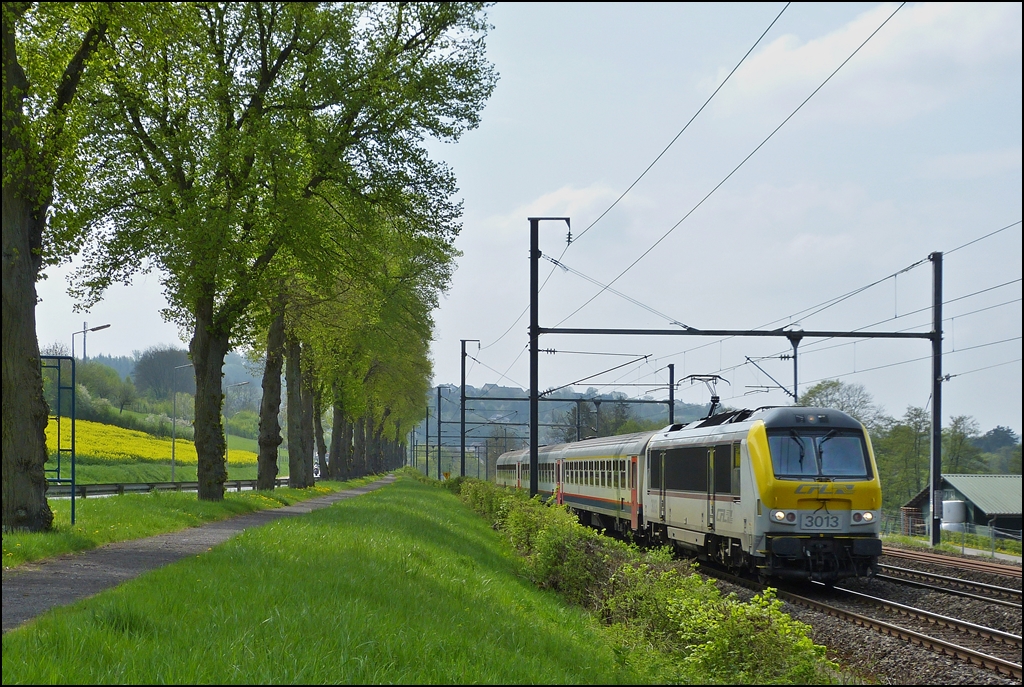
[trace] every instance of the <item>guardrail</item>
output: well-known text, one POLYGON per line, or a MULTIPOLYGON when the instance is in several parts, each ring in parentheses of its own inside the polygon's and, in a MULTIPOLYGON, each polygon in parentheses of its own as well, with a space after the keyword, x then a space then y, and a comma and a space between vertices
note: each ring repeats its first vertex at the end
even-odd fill
MULTIPOLYGON (((155 491, 198 491, 199 485, 198 481, 176 481, 172 482, 123 483, 91 484, 76 484, 75 489, 75 495, 81 498, 85 498, 90 495, 95 496, 121 495, 127 493, 149 493, 155 491)), ((229 491, 233 490, 240 492, 244 489, 250 490, 255 489, 257 480, 226 480, 225 489, 229 491)), ((47 497, 71 497, 71 484, 57 484, 51 483, 48 488, 47 497)), ((275 487, 288 485, 288 478, 275 478, 275 487)))

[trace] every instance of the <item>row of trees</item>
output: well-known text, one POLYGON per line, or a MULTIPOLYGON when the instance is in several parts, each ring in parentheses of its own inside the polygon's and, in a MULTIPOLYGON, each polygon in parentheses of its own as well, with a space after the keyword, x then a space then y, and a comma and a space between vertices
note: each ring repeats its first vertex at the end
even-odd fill
POLYGON ((288 379, 290 474, 296 487, 311 483, 317 420, 326 404, 335 411, 330 473, 341 476, 354 467, 345 449, 373 467, 391 461, 400 436, 419 417, 430 368, 427 352, 437 294, 450 280, 461 211, 451 170, 428 157, 424 139, 454 141, 473 126, 497 79, 484 54, 485 15, 479 3, 367 4, 315 3, 3 3, 3 528, 49 529, 52 521, 43 480, 45 413, 35 333, 35 281, 45 266, 82 256, 72 290, 86 306, 101 298, 106 286, 158 268, 169 305, 163 315, 190 333, 189 352, 195 372, 195 431, 200 499, 221 500, 226 471, 221 414, 224 355, 236 345, 260 349, 266 357, 260 425, 260 486, 272 487, 278 445, 282 366, 288 379))

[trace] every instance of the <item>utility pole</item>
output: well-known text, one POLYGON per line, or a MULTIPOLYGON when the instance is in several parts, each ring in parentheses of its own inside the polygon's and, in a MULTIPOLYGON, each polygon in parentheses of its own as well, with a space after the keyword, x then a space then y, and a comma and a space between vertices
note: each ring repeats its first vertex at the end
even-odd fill
POLYGON ((541 254, 539 247, 539 222, 543 220, 564 221, 571 230, 570 218, 566 217, 529 217, 531 235, 530 256, 530 325, 529 334, 530 358, 530 497, 535 496, 539 489, 539 430, 538 349, 540 331, 538 307, 539 301, 539 261, 541 254))
POLYGON ((581 417, 582 399, 578 398, 576 401, 576 441, 580 441, 582 437, 581 436, 581 417))
POLYGON ((461 340, 461 375, 460 398, 460 454, 461 458, 460 467, 460 475, 465 477, 465 438, 466 430, 465 426, 466 400, 465 384, 466 370, 466 345, 467 341, 471 341, 479 343, 479 340, 461 340))
POLYGON ((675 385, 674 364, 668 364, 669 378, 669 425, 675 424, 675 402, 674 393, 675 385))
POLYGON ((933 328, 931 333, 932 353, 932 423, 930 461, 931 514, 930 544, 937 547, 941 540, 942 500, 941 431, 942 359, 942 252, 933 252, 929 257, 933 265, 933 328))
POLYGON ((442 437, 441 430, 441 386, 438 384, 437 391, 437 401, 436 412, 438 445, 437 458, 437 479, 440 481, 442 477, 441 464, 441 441, 442 437))
POLYGON ((791 344, 793 349, 793 391, 792 395, 794 400, 794 405, 799 405, 798 396, 798 362, 797 357, 798 345, 803 337, 802 333, 793 332, 786 335, 791 344))

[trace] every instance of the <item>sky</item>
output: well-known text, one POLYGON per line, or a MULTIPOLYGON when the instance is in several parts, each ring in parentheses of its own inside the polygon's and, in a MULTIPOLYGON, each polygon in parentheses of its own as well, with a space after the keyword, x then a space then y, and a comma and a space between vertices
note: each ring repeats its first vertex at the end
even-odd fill
MULTIPOLYGON (((822 87, 822 83, 899 7, 895 4, 791 4, 702 111, 702 106, 781 11, 784 4, 498 4, 489 10, 488 54, 501 77, 478 126, 455 143, 429 143, 429 150, 455 171, 464 208, 458 269, 435 317, 434 384, 459 384, 461 339, 468 339, 467 384, 528 385, 529 221, 530 216, 569 216, 575 241, 567 246, 564 223, 542 222, 540 250, 569 269, 541 262, 540 324, 544 327, 628 328, 771 329, 791 325, 809 330, 929 331, 933 251, 943 251, 944 357, 943 416, 971 415, 983 431, 1002 424, 1021 434, 1022 17, 1020 4, 906 4, 822 87), (679 133, 678 138, 633 188, 611 207, 679 133)), ((592 377, 573 388, 665 399, 668 363, 674 363, 677 381, 693 374, 720 374, 717 393, 732 408, 788 404, 793 372, 786 339, 544 335, 539 369, 541 390, 592 377)), ((40 284, 39 343, 70 342, 72 330, 111 323, 88 337, 88 354, 126 355, 164 342, 184 345, 175 326, 162 321, 158 275, 139 276, 131 287, 114 287, 90 313, 73 312, 64 268, 40 284)), ((799 349, 799 392, 826 378, 862 385, 889 416, 930 403, 930 344, 924 340, 803 340, 799 349)), ((680 402, 708 403, 710 393, 703 383, 682 382, 676 394, 680 402)))

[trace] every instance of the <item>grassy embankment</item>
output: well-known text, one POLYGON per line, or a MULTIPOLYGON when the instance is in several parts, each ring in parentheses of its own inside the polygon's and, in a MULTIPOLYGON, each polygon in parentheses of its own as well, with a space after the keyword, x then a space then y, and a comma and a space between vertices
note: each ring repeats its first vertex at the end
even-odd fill
POLYGON ((66 499, 51 500, 50 504, 55 516, 55 531, 47 533, 2 533, 3 567, 8 568, 60 554, 89 549, 112 542, 140 538, 179 530, 253 511, 279 507, 372 481, 374 476, 348 482, 322 482, 312 489, 278 488, 271 492, 228 492, 222 502, 199 501, 195 493, 169 492, 146 494, 130 494, 100 498, 79 499, 76 504, 76 526, 70 525, 70 501, 66 499))
MULTIPOLYGON (((79 419, 76 424, 76 481, 81 484, 147 482, 165 482, 171 479, 172 440, 168 438, 158 437, 143 432, 79 419)), ((257 458, 258 446, 256 440, 228 435, 228 479, 255 479, 257 475, 257 458)), ((193 441, 178 438, 174 443, 175 481, 196 481, 197 454, 193 441)), ((56 468, 54 449, 57 445, 57 424, 51 420, 47 427, 47 444, 51 453, 47 469, 56 468)), ((288 476, 287 452, 279 452, 278 467, 280 476, 288 476)), ((66 422, 61 425, 62 436, 61 446, 70 446, 70 424, 66 422)), ((70 479, 70 464, 65 456, 61 466, 61 478, 70 479)))
POLYGON ((649 682, 649 676, 629 668, 608 634, 593 617, 533 585, 507 540, 445 490, 404 478, 392 486, 299 518, 288 519, 250 530, 207 553, 149 573, 88 600, 47 613, 38 620, 3 636, 3 683, 102 682, 133 683, 620 683, 649 682))

